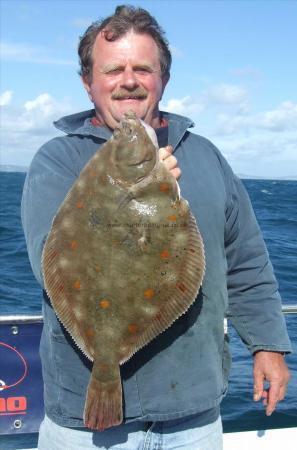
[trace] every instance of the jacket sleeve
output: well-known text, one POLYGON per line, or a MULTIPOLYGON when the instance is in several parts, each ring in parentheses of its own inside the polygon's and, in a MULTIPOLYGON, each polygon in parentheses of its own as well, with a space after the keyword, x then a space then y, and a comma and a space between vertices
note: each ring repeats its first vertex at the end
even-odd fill
POLYGON ((33 159, 26 178, 24 186, 21 207, 21 215, 23 228, 27 245, 28 254, 32 269, 35 276, 40 285, 44 288, 41 263, 41 259, 43 247, 54 217, 58 209, 76 178, 77 174, 74 163, 71 158, 71 152, 67 151, 67 146, 62 138, 57 138, 42 146, 33 159))
POLYGON ((247 193, 241 181, 232 173, 230 185, 229 203, 226 209, 226 222, 225 245, 228 268, 227 284, 229 300, 228 317, 243 341, 252 353, 259 350, 290 352, 291 347, 283 314, 281 310, 281 300, 278 290, 278 286, 264 241, 247 193))

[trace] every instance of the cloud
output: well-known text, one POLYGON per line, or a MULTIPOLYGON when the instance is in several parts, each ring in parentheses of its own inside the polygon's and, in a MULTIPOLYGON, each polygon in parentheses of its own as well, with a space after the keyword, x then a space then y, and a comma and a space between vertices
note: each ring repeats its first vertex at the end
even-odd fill
POLYGON ((258 113, 243 115, 245 114, 240 114, 233 116, 226 114, 220 114, 218 117, 218 125, 217 132, 220 134, 227 134, 249 132, 253 129, 258 129, 267 130, 275 132, 280 132, 297 129, 297 104, 291 101, 285 101, 275 108, 275 109, 258 113))
POLYGON ((226 84, 222 83, 223 84, 214 85, 204 92, 204 96, 205 96, 208 102, 221 105, 228 105, 241 104, 247 100, 247 93, 246 89, 241 86, 237 85, 226 84))
POLYGON ((0 42, 0 49, 1 59, 3 60, 21 62, 39 64, 59 65, 72 66, 76 65, 75 61, 64 59, 50 57, 48 49, 42 47, 34 46, 24 43, 0 42))
POLYGON ((261 176, 273 176, 277 177, 284 176, 297 176, 297 160, 296 149, 297 133, 277 135, 277 137, 267 130, 267 132, 257 131, 248 136, 241 135, 225 136, 214 136, 212 139, 227 159, 235 172, 261 176))
MULTIPOLYGON (((46 93, 39 95, 36 99, 25 102, 24 106, 25 112, 33 117, 34 113, 36 113, 41 114, 44 118, 51 117, 55 112, 61 108, 61 105, 56 101, 49 95, 49 94, 46 93)), ((63 106, 62 109, 64 109, 63 106)))
MULTIPOLYGON (((53 127, 52 122, 62 116, 73 112, 73 108, 68 99, 58 101, 52 97, 47 93, 42 93, 35 98, 27 101, 21 106, 16 106, 12 104, 3 109, 1 120, 2 136, 1 142, 2 152, 2 164, 16 164, 29 165, 30 161, 37 150, 42 144, 61 133, 53 127)), ((5 91, 0 97, 4 97, 5 91)))
POLYGON ((190 95, 180 98, 172 98, 167 101, 167 104, 162 103, 160 106, 163 110, 178 114, 183 114, 187 115, 192 114, 196 115, 202 112, 210 111, 213 107, 222 109, 226 108, 236 108, 236 113, 244 113, 248 111, 248 93, 243 87, 238 85, 225 84, 214 85, 209 87, 201 93, 196 95, 190 95))
POLYGON ((6 106, 10 104, 12 99, 13 91, 9 90, 6 91, 5 91, 1 94, 0 95, 0 106, 6 106))
POLYGON ((250 104, 250 96, 248 90, 239 85, 222 83, 211 86, 202 92, 180 98, 171 98, 165 104, 161 104, 161 109, 191 117, 199 126, 195 127, 194 131, 211 139, 218 147, 229 161, 235 172, 261 176, 297 176, 297 154, 296 150, 297 134, 297 103, 290 100, 284 101, 269 110, 255 111, 250 104))
POLYGON ((296 150, 297 136, 297 104, 291 101, 284 101, 273 109, 265 111, 243 114, 221 114, 217 116, 217 121, 212 130, 213 134, 210 137, 220 149, 229 161, 235 172, 261 176, 271 176, 275 177, 286 176, 297 176, 297 154, 296 150))
POLYGON ((186 96, 180 99, 174 98, 168 100, 167 104, 162 104, 160 105, 160 109, 170 112, 178 114, 184 114, 199 113, 204 109, 204 105, 201 103, 196 101, 190 96, 186 96))
POLYGON ((265 128, 274 131, 282 131, 290 129, 297 129, 297 104, 290 101, 285 101, 280 104, 275 110, 268 111, 259 116, 258 126, 261 128, 265 128))

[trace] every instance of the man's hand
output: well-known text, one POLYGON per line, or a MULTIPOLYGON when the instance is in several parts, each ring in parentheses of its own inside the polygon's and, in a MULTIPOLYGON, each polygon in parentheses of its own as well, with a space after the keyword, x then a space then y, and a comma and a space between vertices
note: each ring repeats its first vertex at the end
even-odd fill
POLYGON ((254 400, 258 401, 263 397, 263 404, 266 408, 266 415, 270 416, 275 409, 278 402, 284 399, 288 382, 290 378, 290 373, 284 359, 284 356, 280 353, 269 351, 257 351, 254 356, 254 400), (269 385, 268 389, 264 389, 264 382, 268 381, 269 385))
POLYGON ((168 146, 160 148, 159 151, 159 157, 160 161, 162 161, 170 171, 175 178, 177 179, 179 178, 181 174, 181 170, 178 166, 177 160, 172 154, 173 150, 172 146, 168 145, 168 146))

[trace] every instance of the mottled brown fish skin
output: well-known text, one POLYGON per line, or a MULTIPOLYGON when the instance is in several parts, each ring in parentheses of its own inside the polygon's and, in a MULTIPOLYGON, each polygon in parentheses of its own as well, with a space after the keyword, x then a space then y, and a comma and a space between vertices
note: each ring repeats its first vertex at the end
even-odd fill
POLYGON ((202 240, 187 202, 180 197, 177 182, 158 157, 157 151, 146 131, 134 114, 130 113, 125 116, 112 138, 99 149, 84 168, 62 204, 53 222, 43 253, 43 266, 45 286, 57 315, 81 350, 94 362, 86 399, 84 414, 85 425, 90 428, 101 430, 121 423, 123 419, 121 382, 119 365, 126 361, 136 352, 167 328, 186 311, 196 298, 204 273, 204 253, 202 240))

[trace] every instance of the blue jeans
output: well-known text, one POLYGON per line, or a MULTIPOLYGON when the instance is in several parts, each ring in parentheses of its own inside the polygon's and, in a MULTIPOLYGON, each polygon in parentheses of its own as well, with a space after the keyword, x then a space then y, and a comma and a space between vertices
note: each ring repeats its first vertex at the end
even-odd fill
POLYGON ((40 427, 38 446, 38 450, 139 450, 223 450, 222 426, 220 417, 213 423, 200 427, 195 426, 195 417, 191 416, 190 418, 183 418, 178 420, 150 423, 152 422, 133 422, 108 429, 103 432, 93 432, 85 429, 71 428, 67 428, 57 425, 46 416, 40 427))

